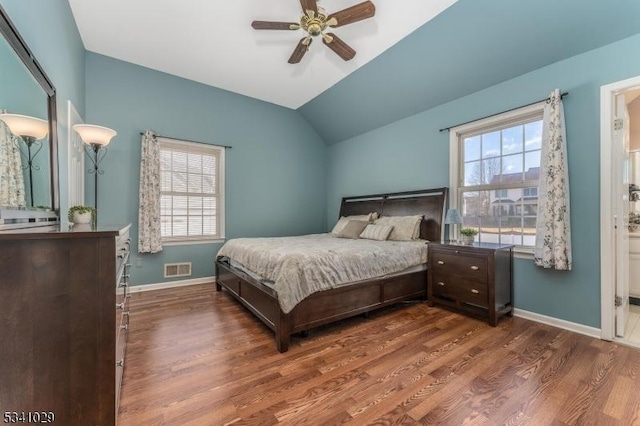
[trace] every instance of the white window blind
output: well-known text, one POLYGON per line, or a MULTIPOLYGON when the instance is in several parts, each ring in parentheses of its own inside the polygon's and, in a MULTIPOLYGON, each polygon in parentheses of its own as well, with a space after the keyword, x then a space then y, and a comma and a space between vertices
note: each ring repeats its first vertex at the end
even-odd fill
POLYGON ((224 169, 224 148, 210 145, 159 138, 160 150, 161 194, 161 233, 163 242, 170 242, 219 239, 224 238, 223 208, 224 204, 224 187, 223 183, 224 169))
POLYGON ((456 145, 452 151, 457 157, 452 159, 453 175, 455 182, 452 186, 457 194, 455 204, 461 210, 463 217, 463 226, 475 228, 479 230, 479 241, 509 244, 513 244, 521 249, 530 250, 535 246, 535 240, 538 200, 537 191, 540 169, 543 103, 463 126, 453 131, 452 143, 456 145))

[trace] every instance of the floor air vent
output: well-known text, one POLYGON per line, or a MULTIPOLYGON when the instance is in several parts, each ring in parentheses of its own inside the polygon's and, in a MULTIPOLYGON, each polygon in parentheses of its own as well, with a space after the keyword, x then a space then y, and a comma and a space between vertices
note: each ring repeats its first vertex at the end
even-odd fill
POLYGON ((191 262, 187 262, 183 263, 164 264, 164 278, 175 277, 180 277, 191 276, 192 272, 192 266, 191 262))

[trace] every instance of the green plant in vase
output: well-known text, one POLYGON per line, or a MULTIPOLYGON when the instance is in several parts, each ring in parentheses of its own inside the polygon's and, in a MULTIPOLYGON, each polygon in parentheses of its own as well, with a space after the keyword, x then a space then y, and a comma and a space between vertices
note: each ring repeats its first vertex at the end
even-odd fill
POLYGON ((478 230, 473 228, 462 228, 460 231, 462 242, 467 245, 470 245, 474 243, 475 237, 478 233, 478 230))
POLYGON ((75 224, 96 224, 96 211, 93 207, 85 206, 77 205, 79 206, 73 206, 69 209, 68 214, 68 222, 75 224))

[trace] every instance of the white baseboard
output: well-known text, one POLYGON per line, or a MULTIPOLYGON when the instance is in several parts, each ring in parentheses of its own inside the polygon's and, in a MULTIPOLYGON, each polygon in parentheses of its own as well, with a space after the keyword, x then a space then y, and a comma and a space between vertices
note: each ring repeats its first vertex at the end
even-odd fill
POLYGON ((552 317, 516 308, 514 311, 514 316, 549 325, 599 339, 601 339, 601 329, 552 317))
POLYGON ((187 286, 211 283, 215 283, 215 277, 211 276, 209 277, 205 277, 182 280, 178 280, 174 281, 148 284, 132 286, 129 288, 130 293, 135 293, 155 290, 164 289, 187 286))

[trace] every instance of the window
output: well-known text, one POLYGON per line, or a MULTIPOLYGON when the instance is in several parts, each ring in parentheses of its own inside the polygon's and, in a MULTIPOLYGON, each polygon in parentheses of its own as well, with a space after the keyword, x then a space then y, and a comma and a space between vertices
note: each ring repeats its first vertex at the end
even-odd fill
POLYGON ((451 130, 451 186, 454 190, 451 204, 463 213, 463 226, 477 228, 479 232, 479 241, 512 244, 525 251, 535 246, 535 241, 541 149, 543 102, 542 103, 467 124, 451 130))
POLYGON ((224 196, 224 148, 210 145, 159 138, 161 183, 161 233, 163 242, 206 241, 224 238, 224 220, 223 216, 224 196))

